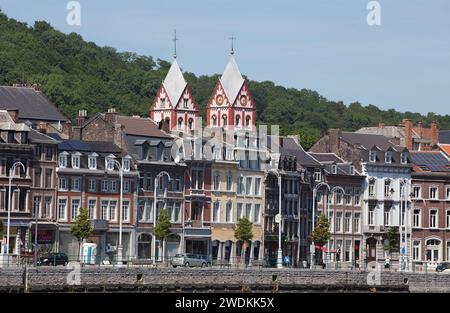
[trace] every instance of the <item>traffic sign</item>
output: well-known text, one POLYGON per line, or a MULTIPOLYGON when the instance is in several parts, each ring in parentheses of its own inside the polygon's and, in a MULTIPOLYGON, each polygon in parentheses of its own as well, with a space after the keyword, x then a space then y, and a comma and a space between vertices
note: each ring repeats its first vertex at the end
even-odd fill
POLYGON ((281 221, 281 215, 280 214, 276 214, 275 217, 275 221, 276 223, 280 223, 281 221))

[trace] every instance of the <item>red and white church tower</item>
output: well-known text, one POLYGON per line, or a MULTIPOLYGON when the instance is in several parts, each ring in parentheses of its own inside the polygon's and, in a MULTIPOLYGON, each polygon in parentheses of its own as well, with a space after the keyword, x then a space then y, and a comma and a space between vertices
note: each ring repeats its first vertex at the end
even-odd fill
POLYGON ((222 75, 219 79, 207 106, 206 127, 221 127, 228 129, 233 127, 236 129, 254 129, 256 126, 256 110, 252 96, 245 80, 242 76, 240 72, 234 56, 234 52, 232 49, 228 62, 222 75))
POLYGON ((150 110, 150 116, 152 120, 166 130, 175 131, 190 132, 198 127, 198 110, 190 88, 185 80, 177 61, 175 52, 173 61, 167 74, 157 93, 150 110))

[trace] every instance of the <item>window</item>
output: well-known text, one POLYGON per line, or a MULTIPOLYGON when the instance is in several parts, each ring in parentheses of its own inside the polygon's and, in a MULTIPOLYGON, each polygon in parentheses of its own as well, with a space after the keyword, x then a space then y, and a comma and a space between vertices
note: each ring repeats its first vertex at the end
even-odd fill
POLYGON ((51 169, 45 169, 44 186, 46 188, 52 188, 53 184, 52 183, 52 178, 53 170, 51 169))
POLYGON ((354 204, 355 206, 359 206, 360 204, 360 189, 355 189, 354 194, 354 204))
POLYGON ((359 233, 360 231, 360 214, 359 212, 355 212, 353 222, 353 229, 354 233, 359 233))
POLYGON ((114 164, 115 166, 114 158, 110 157, 106 157, 108 158, 105 158, 105 168, 110 171, 114 170, 114 164))
POLYGON ((240 117, 241 119, 240 115, 236 115, 235 120, 236 120, 235 124, 236 126, 240 126, 240 117))
POLYGON ((247 177, 246 180, 246 194, 249 195, 251 194, 252 181, 252 177, 247 177))
POLYGON ((67 166, 67 153, 64 153, 64 152, 59 155, 59 167, 64 168, 68 167, 67 166))
POLYGON ((418 261, 420 261, 420 255, 421 257, 420 248, 420 241, 416 240, 414 240, 413 243, 413 260, 418 261))
POLYGON ((33 203, 33 210, 34 216, 41 217, 41 196, 34 196, 33 203))
POLYGON ((369 196, 372 197, 376 196, 376 183, 375 179, 369 181, 369 189, 368 187, 369 196))
POLYGON ((101 203, 101 219, 104 220, 108 220, 108 213, 109 201, 107 200, 102 200, 101 203))
POLYGON ((216 172, 214 175, 213 186, 214 190, 219 190, 220 182, 220 177, 219 173, 216 172))
POLYGON ((341 232, 342 230, 342 212, 336 212, 335 225, 335 231, 337 232, 341 232))
POLYGON ((412 189, 412 198, 419 199, 417 198, 421 198, 421 187, 419 186, 413 186, 412 189))
POLYGON ((108 192, 108 181, 106 180, 102 180, 101 187, 101 191, 104 192, 108 192))
POLYGON ((123 162, 122 166, 124 171, 126 172, 130 171, 131 163, 131 162, 129 158, 125 158, 121 161, 123 162))
POLYGON ((345 212, 344 227, 344 232, 348 233, 351 232, 351 219, 352 213, 350 212, 345 212))
POLYGON ((374 150, 370 151, 370 162, 376 162, 377 156, 376 151, 372 151, 374 150))
POLYGON ((181 210, 181 202, 175 202, 174 211, 174 216, 173 221, 176 222, 180 222, 181 210))
POLYGON ((96 180, 91 178, 91 179, 88 180, 88 188, 89 192, 96 192, 96 180))
POLYGON ((72 199, 71 208, 71 220, 74 222, 79 214, 80 204, 80 199, 72 199))
POLYGON ((413 214, 413 227, 421 227, 421 210, 419 209, 414 209, 413 214))
POLYGON ((53 158, 53 147, 49 146, 46 146, 45 149, 45 158, 47 161, 51 161, 53 158))
POLYGON ((385 154, 385 163, 391 163, 392 161, 392 153, 391 151, 387 151, 385 154))
POLYGON ((75 191, 77 192, 81 191, 81 179, 77 177, 78 178, 73 177, 75 178, 72 178, 71 183, 72 181, 71 191, 75 191))
POLYGON ((450 210, 446 210, 446 228, 450 228, 450 210))
POLYGON ((145 190, 152 190, 153 188, 153 180, 152 176, 148 175, 145 178, 146 183, 145 186, 145 190))
POLYGON ((391 180, 387 179, 386 181, 385 179, 384 186, 384 196, 386 197, 390 197, 392 195, 391 192, 391 180))
POLYGON ((314 175, 314 179, 316 182, 320 182, 321 180, 321 170, 319 169, 315 169, 314 175))
POLYGON ((350 165, 350 175, 355 175, 355 167, 352 165, 350 165))
POLYGON ((117 181, 115 180, 111 180, 110 183, 110 191, 113 192, 117 192, 117 181))
POLYGON ((439 199, 438 198, 438 188, 433 186, 434 187, 430 187, 429 192, 430 194, 429 198, 435 200, 439 199))
POLYGON ((178 118, 178 129, 182 129, 183 123, 183 118, 179 117, 181 118, 178 118))
POLYGON ((260 195, 260 191, 261 179, 260 177, 256 177, 255 180, 254 190, 254 194, 258 196, 260 195))
POLYGON ((232 202, 230 201, 228 201, 226 205, 225 220, 228 223, 232 223, 233 219, 232 210, 232 202))
POLYGON ((438 222, 437 209, 430 209, 429 214, 429 227, 432 228, 437 228, 438 222))
POLYGON ((407 164, 408 160, 407 153, 403 152, 402 154, 401 152, 401 164, 407 164))
POLYGON ((450 186, 446 186, 446 199, 449 200, 450 200, 450 186))
POLYGON ((67 191, 68 189, 67 177, 60 177, 59 180, 59 190, 63 191, 67 191))
POLYGON ((390 219, 391 211, 391 207, 386 207, 385 205, 384 210, 384 225, 386 226, 390 225, 390 219))
POLYGON ((79 169, 80 167, 80 156, 79 154, 75 154, 73 155, 72 156, 72 168, 79 169))
POLYGON ((35 168, 34 169, 34 186, 36 187, 40 187, 41 185, 41 168, 37 167, 35 168))
POLYGON ((333 164, 331 167, 331 173, 333 174, 337 174, 337 165, 333 164))
POLYGON ((218 223, 220 220, 220 203, 217 201, 215 201, 213 205, 213 222, 218 223))
POLYGON ((251 215, 252 209, 252 205, 251 203, 247 203, 245 209, 245 217, 250 221, 252 221, 252 217, 251 215))
POLYGON ((97 169, 97 157, 95 156, 89 156, 88 159, 88 165, 89 169, 93 170, 97 169))
POLYGON ((109 220, 111 221, 115 221, 117 220, 116 217, 117 201, 115 200, 110 200, 109 203, 109 220))
POLYGON ((130 189, 130 181, 128 180, 124 180, 123 183, 123 192, 125 193, 129 193, 130 189))
POLYGON ((34 150, 34 154, 37 159, 40 160, 41 160, 41 145, 36 145, 34 150))
POLYGON ((95 219, 96 217, 96 203, 97 203, 96 199, 89 199, 88 202, 88 209, 89 219, 95 219))
POLYGON ((447 241, 447 252, 446 250, 447 254, 446 254, 447 256, 447 261, 450 261, 450 241, 447 241))
POLYGON ((44 206, 45 204, 44 211, 44 218, 49 218, 51 217, 52 201, 52 197, 50 196, 46 196, 45 199, 44 206))
POLYGON ((352 196, 352 190, 350 189, 346 189, 345 192, 346 192, 345 195, 345 205, 351 205, 352 203, 351 204, 352 196))
POLYGON ((242 215, 243 211, 242 213, 242 208, 243 204, 241 203, 237 203, 236 219, 236 222, 239 222, 239 218, 240 220, 243 216, 242 215))
POLYGON ((128 200, 123 200, 122 203, 122 221, 129 222, 130 218, 130 201, 128 200))
POLYGON ((375 207, 370 206, 368 212, 368 225, 374 225, 375 223, 375 207))
POLYGON ((194 122, 192 118, 191 117, 188 121, 188 124, 189 130, 193 130, 194 124, 194 122))
POLYGON ((243 194, 244 190, 244 179, 241 175, 239 178, 238 176, 237 185, 237 194, 243 194))
POLYGON ((260 222, 260 204, 255 204, 254 207, 253 218, 253 222, 257 224, 261 223, 260 222))
POLYGON ((336 195, 335 202, 336 204, 341 205, 343 202, 343 198, 342 191, 338 189, 337 191, 336 189, 336 195))
POLYGON ((67 199, 63 198, 59 198, 58 201, 58 219, 61 220, 66 220, 67 218, 67 199))
POLYGON ((230 173, 228 173, 227 178, 227 183, 226 187, 227 191, 231 191, 232 189, 232 174, 230 173))

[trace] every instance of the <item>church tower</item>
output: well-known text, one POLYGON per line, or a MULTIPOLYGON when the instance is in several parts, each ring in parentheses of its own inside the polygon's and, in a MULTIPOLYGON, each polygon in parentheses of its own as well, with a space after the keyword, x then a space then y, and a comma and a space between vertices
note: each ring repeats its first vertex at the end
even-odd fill
POLYGON ((219 79, 207 106, 207 110, 206 123, 207 127, 220 127, 227 128, 234 127, 237 129, 254 129, 256 125, 256 110, 253 99, 246 82, 240 72, 234 56, 234 51, 232 49, 228 62, 222 75, 219 79))
POLYGON ((175 43, 175 47, 174 58, 170 68, 165 78, 158 91, 151 107, 150 114, 151 119, 165 130, 175 131, 190 132, 194 130, 198 125, 198 110, 191 91, 185 79, 177 62, 176 53, 176 33, 175 35, 174 41, 175 43))

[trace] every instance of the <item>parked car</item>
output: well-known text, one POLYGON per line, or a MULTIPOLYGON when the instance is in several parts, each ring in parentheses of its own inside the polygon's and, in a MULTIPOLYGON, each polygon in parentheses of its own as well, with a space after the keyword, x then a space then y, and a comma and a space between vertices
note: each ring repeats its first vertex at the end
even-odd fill
POLYGON ((450 263, 441 263, 437 265, 435 270, 438 272, 441 272, 450 273, 450 263))
POLYGON ((188 267, 204 267, 211 266, 211 259, 207 256, 203 255, 189 254, 184 253, 182 254, 177 254, 172 258, 171 263, 173 267, 181 266, 188 267))
POLYGON ((64 253, 52 253, 40 258, 37 263, 37 265, 48 265, 46 266, 54 265, 52 266, 61 265, 67 265, 69 260, 68 261, 68 256, 64 253))

